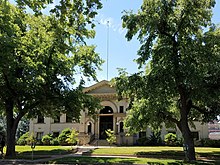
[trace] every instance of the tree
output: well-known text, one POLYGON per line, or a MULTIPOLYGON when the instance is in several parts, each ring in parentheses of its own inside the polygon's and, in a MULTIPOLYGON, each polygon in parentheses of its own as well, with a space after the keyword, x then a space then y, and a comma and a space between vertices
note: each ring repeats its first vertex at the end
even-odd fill
POLYGON ((53 116, 53 114, 57 114, 69 112, 73 119, 78 120, 80 115, 80 111, 87 107, 90 113, 94 113, 99 103, 93 97, 85 95, 82 91, 83 81, 82 77, 79 85, 76 84, 76 78, 80 76, 96 80, 96 70, 100 68, 102 61, 95 51, 95 45, 88 46, 84 40, 92 38, 95 36, 93 19, 97 13, 96 11, 102 7, 101 3, 97 0, 86 1, 80 0, 61 0, 46 16, 41 10, 47 8, 50 3, 53 3, 53 0, 38 1, 21 0, 17 0, 15 5, 10 4, 9 0, 4 0, 0 2, 0 83, 0 112, 6 117, 7 125, 7 144, 6 157, 15 157, 15 134, 20 120, 25 116, 29 118, 40 115, 47 116, 53 116), (32 9, 33 13, 27 13, 28 6, 28 11, 32 9))
POLYGON ((107 140, 110 146, 114 143, 116 142, 116 135, 115 135, 113 130, 109 129, 105 131, 107 135, 106 141, 107 140))
POLYGON ((144 0, 140 10, 136 14, 132 12, 126 12, 122 18, 124 27, 127 28, 126 38, 130 40, 137 34, 141 45, 138 53, 139 57, 136 61, 144 71, 130 75, 123 70, 119 70, 119 77, 115 79, 117 90, 119 94, 130 98, 129 114, 124 125, 132 132, 136 132, 149 126, 156 128, 161 126, 161 123, 165 123, 167 128, 176 125, 181 132, 185 143, 188 147, 186 154, 187 160, 195 160, 195 152, 193 139, 189 124, 193 125, 193 121, 197 121, 206 122, 215 118, 219 111, 220 90, 219 86, 220 80, 220 39, 220 27, 211 24, 212 9, 215 3, 213 0, 196 0, 192 1, 186 0, 144 0))

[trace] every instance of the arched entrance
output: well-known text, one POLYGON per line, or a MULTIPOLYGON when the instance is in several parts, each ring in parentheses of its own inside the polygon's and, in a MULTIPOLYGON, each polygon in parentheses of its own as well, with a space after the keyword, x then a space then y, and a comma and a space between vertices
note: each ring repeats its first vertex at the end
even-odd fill
POLYGON ((113 130, 113 111, 111 107, 109 106, 105 106, 105 108, 100 111, 99 129, 99 138, 102 139, 106 139, 107 137, 106 133, 104 132, 109 129, 113 130))

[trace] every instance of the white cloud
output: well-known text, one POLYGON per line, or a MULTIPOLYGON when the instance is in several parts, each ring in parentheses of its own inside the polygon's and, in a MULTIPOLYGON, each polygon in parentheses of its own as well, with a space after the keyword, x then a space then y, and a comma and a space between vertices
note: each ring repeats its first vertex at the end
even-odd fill
POLYGON ((100 15, 100 13, 97 17, 98 21, 98 23, 105 26, 105 27, 110 26, 108 27, 114 31, 114 32, 118 32, 120 35, 124 35, 126 32, 126 31, 123 27, 122 29, 121 21, 120 23, 116 23, 112 17, 105 17, 104 15, 100 15))

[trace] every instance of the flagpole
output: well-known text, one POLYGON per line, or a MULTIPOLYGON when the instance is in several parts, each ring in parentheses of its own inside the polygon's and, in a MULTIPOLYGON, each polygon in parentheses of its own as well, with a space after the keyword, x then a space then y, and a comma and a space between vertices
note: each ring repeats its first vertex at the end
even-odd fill
POLYGON ((108 80, 108 66, 109 58, 108 60, 109 56, 108 58, 109 54, 109 21, 107 21, 107 82, 108 80))

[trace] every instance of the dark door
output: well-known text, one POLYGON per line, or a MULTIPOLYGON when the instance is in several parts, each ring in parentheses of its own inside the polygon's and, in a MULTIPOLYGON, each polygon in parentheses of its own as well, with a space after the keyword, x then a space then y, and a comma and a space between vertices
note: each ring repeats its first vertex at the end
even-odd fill
POLYGON ((99 124, 100 132, 100 139, 106 139, 107 137, 107 136, 105 131, 109 129, 113 130, 113 115, 111 116, 100 116, 100 126, 99 124))

